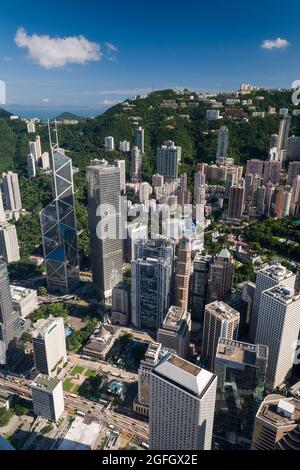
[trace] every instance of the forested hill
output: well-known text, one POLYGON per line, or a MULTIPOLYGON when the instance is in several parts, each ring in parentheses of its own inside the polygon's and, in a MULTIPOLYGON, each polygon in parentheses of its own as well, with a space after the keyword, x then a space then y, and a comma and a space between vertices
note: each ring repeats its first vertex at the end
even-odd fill
MULTIPOLYGON (((86 205, 87 207, 85 169, 92 158, 105 158, 111 161, 116 158, 124 158, 128 161, 129 157, 118 151, 105 151, 103 144, 105 136, 114 135, 116 149, 120 140, 129 140, 133 146, 134 131, 139 124, 145 128, 145 153, 142 163, 143 180, 151 181, 151 176, 156 170, 156 149, 165 140, 171 140, 182 147, 182 162, 180 173, 186 171, 191 185, 197 161, 214 162, 217 143, 217 129, 222 125, 227 125, 230 131, 230 156, 234 157, 236 163, 245 163, 248 158, 267 158, 270 137, 271 133, 277 133, 281 116, 268 114, 264 118, 252 117, 252 112, 240 104, 223 106, 219 112, 224 113, 225 109, 243 108, 245 115, 243 119, 225 118, 215 121, 206 121, 206 110, 212 108, 211 104, 199 100, 196 94, 187 90, 182 93, 177 93, 173 90, 154 91, 146 97, 138 97, 116 105, 94 119, 86 119, 75 125, 58 125, 59 145, 65 149, 79 171, 74 177, 78 228, 80 232, 79 243, 82 267, 87 262, 88 242, 86 205)), ((42 254, 40 229, 38 213, 52 199, 51 176, 38 173, 36 178, 28 180, 27 157, 29 149, 28 142, 36 136, 27 132, 26 122, 20 120, 0 119, 0 172, 10 170, 18 171, 23 206, 29 213, 16 223, 23 264, 32 253, 42 254)), ((242 99, 252 99, 257 111, 268 111, 270 106, 278 109, 282 107, 289 108, 290 114, 294 108, 290 102, 291 91, 261 91, 246 95, 242 99)), ((43 151, 49 150, 47 125, 43 123, 36 126, 36 131, 41 137, 43 151)), ((300 117, 293 116, 291 132, 300 136, 300 117)), ((215 99, 225 104, 226 96, 218 95, 215 99)), ((127 172, 131 167, 127 163, 127 172)))
MULTIPOLYGON (((116 105, 94 119, 86 119, 75 126, 59 125, 59 144, 69 151, 75 165, 83 170, 91 158, 107 156, 112 159, 118 156, 118 152, 106 152, 103 147, 104 137, 110 135, 114 136, 116 149, 121 139, 133 142, 134 129, 141 124, 145 129, 145 147, 146 153, 143 163, 144 178, 148 179, 155 170, 156 149, 165 140, 171 140, 182 147, 182 161, 181 172, 193 173, 197 161, 214 161, 217 141, 216 130, 222 125, 227 125, 230 131, 230 155, 234 158, 236 163, 245 163, 248 158, 267 158, 270 135, 277 132, 281 116, 267 114, 269 107, 275 107, 277 111, 282 107, 287 107, 291 112, 294 108, 292 104, 290 91, 274 91, 260 90, 244 96, 240 99, 251 99, 257 111, 266 111, 266 118, 252 117, 252 112, 245 106, 238 104, 232 106, 224 105, 228 95, 218 95, 215 99, 224 103, 221 113, 226 109, 242 108, 248 120, 225 117, 215 121, 207 121, 205 115, 207 109, 211 109, 211 104, 199 100, 196 94, 187 90, 180 93, 173 90, 154 91, 145 97, 138 97, 116 105), (165 107, 166 104, 174 107, 165 107), (174 101, 166 103, 166 100, 174 101)), ((21 121, 0 121, 0 170, 6 169, 8 164, 20 172, 25 169, 29 141, 32 135, 26 133, 26 125, 21 121)), ((36 131, 41 135, 43 150, 47 150, 47 128, 42 124, 36 131)), ((293 117, 291 133, 300 134, 300 117, 293 117)))

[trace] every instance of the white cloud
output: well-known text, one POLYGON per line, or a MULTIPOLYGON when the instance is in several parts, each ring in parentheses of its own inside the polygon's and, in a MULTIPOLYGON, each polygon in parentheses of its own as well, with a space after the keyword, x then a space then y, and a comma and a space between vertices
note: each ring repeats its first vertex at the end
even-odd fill
POLYGON ((45 103, 48 103, 49 101, 49 99, 48 98, 44 98, 41 100, 45 103))
POLYGON ((3 56, 3 60, 6 62, 11 62, 13 60, 12 57, 5 54, 3 56))
POLYGON ((15 41, 18 47, 28 49, 28 58, 36 62, 43 67, 47 69, 62 67, 68 64, 75 63, 84 64, 89 61, 98 61, 102 59, 102 54, 99 44, 88 40, 83 36, 71 36, 62 38, 58 37, 51 37, 48 35, 40 35, 34 34, 30 37, 23 28, 19 28, 16 33, 15 37, 15 41))
POLYGON ((109 51, 114 52, 118 52, 118 48, 113 44, 109 42, 106 42, 105 44, 108 50, 109 51))
POLYGON ((261 47, 265 49, 271 50, 272 49, 284 49, 291 44, 285 39, 279 38, 278 36, 278 38, 273 40, 269 39, 264 40, 261 44, 261 47))

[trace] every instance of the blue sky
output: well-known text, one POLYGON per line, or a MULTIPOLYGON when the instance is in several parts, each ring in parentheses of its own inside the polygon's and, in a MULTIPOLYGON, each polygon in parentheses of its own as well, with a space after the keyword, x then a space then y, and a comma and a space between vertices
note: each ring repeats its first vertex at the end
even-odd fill
POLYGON ((72 0, 56 1, 15 0, 10 2, 1 2, 0 29, 0 80, 5 80, 7 88, 7 108, 14 105, 27 106, 58 107, 101 109, 125 98, 152 88, 153 82, 156 89, 171 87, 188 87, 192 89, 219 90, 236 89, 242 81, 272 87, 289 87, 293 80, 300 79, 299 49, 300 41, 300 29, 299 24, 300 2, 292 0, 287 3, 275 0, 245 2, 216 0, 210 3, 196 0, 179 1, 175 0, 139 0, 83 1, 72 0))

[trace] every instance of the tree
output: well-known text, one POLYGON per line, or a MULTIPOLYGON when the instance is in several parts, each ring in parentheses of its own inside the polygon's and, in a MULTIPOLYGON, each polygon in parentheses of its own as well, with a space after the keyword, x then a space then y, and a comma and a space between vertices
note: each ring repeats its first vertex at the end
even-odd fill
POLYGON ((4 407, 1 407, 0 410, 0 427, 6 426, 10 421, 13 416, 13 414, 12 410, 8 410, 4 407))

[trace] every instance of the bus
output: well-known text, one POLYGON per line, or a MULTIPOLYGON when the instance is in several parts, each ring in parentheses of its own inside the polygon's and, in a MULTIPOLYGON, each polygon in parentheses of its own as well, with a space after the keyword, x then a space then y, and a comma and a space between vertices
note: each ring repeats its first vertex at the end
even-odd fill
POLYGON ((76 414, 80 416, 85 417, 85 413, 79 410, 76 410, 76 414))
POLYGON ((147 443, 143 442, 142 441, 142 445, 141 443, 142 447, 144 447, 145 449, 149 449, 149 445, 147 443))
POLYGON ((70 397, 75 398, 77 398, 77 395, 70 393, 70 397))

